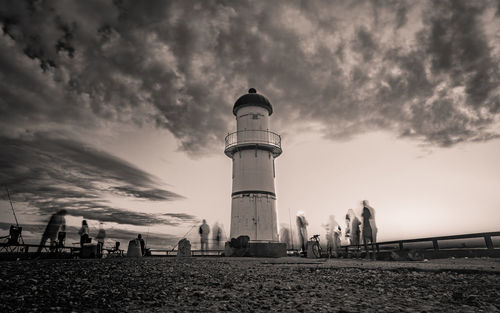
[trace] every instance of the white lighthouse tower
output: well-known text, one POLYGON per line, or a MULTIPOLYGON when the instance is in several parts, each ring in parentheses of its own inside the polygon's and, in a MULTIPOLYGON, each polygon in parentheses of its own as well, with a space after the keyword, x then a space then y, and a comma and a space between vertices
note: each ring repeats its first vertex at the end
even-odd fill
POLYGON ((230 236, 236 238, 242 235, 250 236, 250 244, 261 247, 256 250, 273 250, 279 241, 278 232, 278 221, 276 205, 276 197, 274 181, 275 175, 275 159, 282 153, 280 136, 269 129, 269 118, 273 112, 271 104, 264 96, 257 93, 255 89, 251 88, 248 93, 240 97, 234 104, 233 113, 236 117, 237 125, 237 131, 227 135, 225 142, 225 154, 232 159, 232 198, 230 236))

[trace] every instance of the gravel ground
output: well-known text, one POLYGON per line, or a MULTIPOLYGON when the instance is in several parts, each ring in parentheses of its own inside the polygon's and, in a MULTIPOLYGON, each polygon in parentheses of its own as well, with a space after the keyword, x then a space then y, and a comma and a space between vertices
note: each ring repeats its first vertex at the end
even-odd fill
POLYGON ((0 312, 53 311, 69 312, 74 311, 132 311, 173 312, 194 311, 198 312, 227 311, 331 312, 500 312, 500 259, 434 260, 427 262, 395 262, 348 260, 312 260, 296 258, 267 259, 239 258, 149 258, 140 259, 114 258, 99 260, 49 260, 0 262, 0 312))

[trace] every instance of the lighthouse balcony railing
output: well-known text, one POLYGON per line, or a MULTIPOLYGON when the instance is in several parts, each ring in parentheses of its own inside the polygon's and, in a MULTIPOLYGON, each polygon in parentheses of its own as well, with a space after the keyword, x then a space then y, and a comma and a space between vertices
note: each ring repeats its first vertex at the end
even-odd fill
POLYGON ((265 130, 242 130, 240 131, 234 132, 227 135, 225 139, 225 150, 226 154, 230 154, 239 147, 253 145, 266 147, 271 148, 273 153, 277 155, 281 154, 281 136, 271 131, 265 130))

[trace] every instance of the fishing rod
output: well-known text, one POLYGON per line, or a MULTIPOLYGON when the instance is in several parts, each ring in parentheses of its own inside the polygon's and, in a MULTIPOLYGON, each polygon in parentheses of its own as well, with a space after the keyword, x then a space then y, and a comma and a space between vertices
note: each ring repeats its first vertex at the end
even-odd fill
MULTIPOLYGON (((196 224, 192 226, 189 230, 182 238, 186 238, 186 236, 198 225, 196 224)), ((178 245, 178 242, 172 249, 171 251, 174 251, 175 249, 178 245)))
POLYGON ((5 185, 5 187, 8 197, 10 204, 15 220, 17 229, 19 232, 19 239, 21 240, 22 244, 24 244, 24 240, 20 231, 20 229, 17 217, 15 211, 13 207, 13 205, 8 188, 5 185))
POLYGON ((145 245, 147 248, 148 236, 149 238, 150 225, 148 226, 148 230, 145 241, 145 245))
POLYGON ((19 225, 15 211, 13 207, 13 206, 10 195, 9 191, 6 185, 5 187, 8 197, 11 207, 16 223, 16 226, 19 227, 19 225))

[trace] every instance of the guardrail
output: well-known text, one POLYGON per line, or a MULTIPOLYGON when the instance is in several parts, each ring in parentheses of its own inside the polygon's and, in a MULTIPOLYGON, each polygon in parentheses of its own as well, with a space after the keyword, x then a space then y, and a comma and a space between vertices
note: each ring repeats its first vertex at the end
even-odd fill
POLYGON ((235 132, 228 134, 225 138, 225 152, 231 151, 238 146, 251 145, 255 144, 256 145, 268 146, 272 148, 274 153, 281 153, 281 136, 271 131, 265 130, 243 130, 235 132))
MULTIPOLYGON (((429 237, 413 239, 398 240, 379 242, 375 243, 377 252, 384 251, 393 251, 397 250, 401 251, 409 247, 404 244, 417 243, 432 243, 432 248, 420 248, 419 250, 432 252, 434 256, 447 256, 452 251, 456 252, 460 250, 465 253, 458 253, 459 255, 464 254, 477 254, 483 256, 500 256, 500 249, 495 249, 493 242, 492 237, 500 237, 500 231, 495 232, 477 233, 459 235, 445 236, 429 237), (463 239, 473 239, 476 238, 483 238, 484 242, 484 246, 467 247, 464 242, 462 247, 440 248, 439 242, 463 239)), ((341 247, 347 253, 353 249, 357 249, 364 244, 360 241, 360 246, 356 245, 346 245, 341 247)))
POLYGON ((22 260, 26 260, 38 258, 46 258, 67 259, 71 259, 79 256, 81 248, 80 247, 62 246, 52 246, 44 245, 42 246, 34 244, 14 244, 0 243, 0 261, 22 260))

